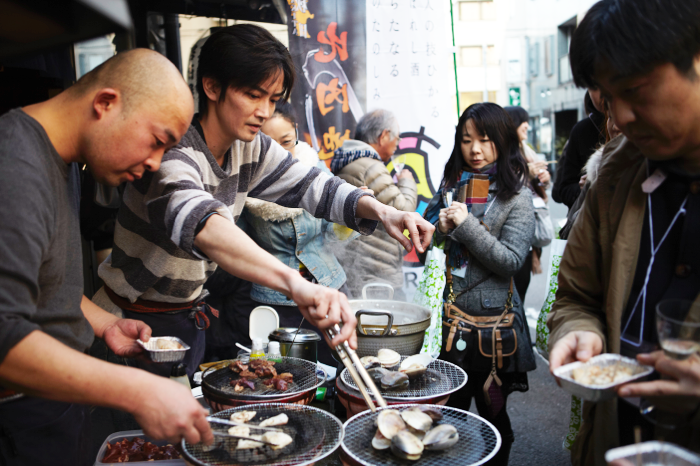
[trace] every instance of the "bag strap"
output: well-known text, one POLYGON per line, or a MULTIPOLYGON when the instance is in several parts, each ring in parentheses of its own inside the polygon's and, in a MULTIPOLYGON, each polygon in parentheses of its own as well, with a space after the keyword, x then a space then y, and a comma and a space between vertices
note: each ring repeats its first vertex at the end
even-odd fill
MULTIPOLYGON (((459 294, 455 295, 453 288, 453 280, 451 270, 451 266, 447 265, 446 270, 446 281, 449 291, 447 299, 447 303, 450 304, 454 303, 457 299, 457 298, 466 293, 467 293, 490 278, 495 273, 491 272, 480 280, 474 283, 469 285, 466 289, 462 290, 459 294)), ((512 282, 511 284, 511 295, 512 293, 512 282)))
MULTIPOLYGON (((492 405, 488 391, 494 380, 499 387, 503 384, 497 374, 496 361, 497 356, 496 351, 496 334, 498 326, 501 321, 512 308, 513 307, 512 303, 513 289, 514 283, 513 278, 511 278, 507 301, 506 300, 505 309, 493 326, 491 342, 492 344, 492 366, 490 374, 483 387, 485 398, 487 405, 492 405)), ((499 348, 499 353, 498 357, 500 362, 499 366, 502 366, 502 348, 499 348)))

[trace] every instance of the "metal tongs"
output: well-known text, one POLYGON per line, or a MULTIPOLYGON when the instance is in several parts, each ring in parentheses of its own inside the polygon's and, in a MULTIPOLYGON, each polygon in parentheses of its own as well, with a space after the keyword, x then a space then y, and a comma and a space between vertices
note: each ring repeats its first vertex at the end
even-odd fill
MULTIPOLYGON (((208 416, 207 419, 209 422, 233 426, 245 426, 254 429, 258 429, 268 431, 272 431, 281 432, 281 429, 270 427, 263 427, 251 424, 241 423, 226 420, 208 416)), ((227 432, 213 431, 214 436, 221 437, 226 437, 241 440, 248 440, 271 446, 279 446, 275 443, 260 439, 256 439, 245 436, 231 434, 227 432)))
MULTIPOLYGON (((360 391, 372 412, 376 412, 376 408, 372 399, 368 391, 368 387, 376 399, 377 403, 380 407, 387 407, 387 403, 383 398, 372 379, 364 367, 355 351, 351 349, 347 341, 343 341, 342 345, 337 345, 335 348, 343 363, 346 367, 350 375, 360 391)), ((341 332, 339 325, 335 324, 332 328, 326 329, 326 333, 331 340, 341 332)))

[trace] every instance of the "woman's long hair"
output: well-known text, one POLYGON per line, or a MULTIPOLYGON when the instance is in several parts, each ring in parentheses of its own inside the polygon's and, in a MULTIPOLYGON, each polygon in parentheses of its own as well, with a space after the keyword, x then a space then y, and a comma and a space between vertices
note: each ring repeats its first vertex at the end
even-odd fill
POLYGON ((466 165, 461 148, 461 144, 464 128, 468 120, 472 120, 477 131, 482 135, 486 135, 492 142, 498 155, 496 176, 497 186, 497 196, 502 200, 506 200, 517 194, 521 189, 527 177, 527 164, 520 150, 520 143, 517 132, 509 115, 502 107, 493 103, 476 103, 467 108, 461 116, 456 129, 454 149, 445 167, 441 188, 450 188, 456 185, 460 178, 461 171, 466 165))

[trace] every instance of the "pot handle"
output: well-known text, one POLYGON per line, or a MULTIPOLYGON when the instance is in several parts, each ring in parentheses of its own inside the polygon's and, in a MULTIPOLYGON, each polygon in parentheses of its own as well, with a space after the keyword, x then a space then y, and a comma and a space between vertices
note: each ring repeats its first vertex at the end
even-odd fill
POLYGON ((361 315, 384 316, 388 316, 388 323, 386 327, 380 336, 388 336, 392 328, 393 324, 393 314, 388 311, 374 311, 360 310, 356 312, 357 324, 357 329, 358 333, 362 335, 369 336, 364 329, 361 324, 361 315))
POLYGON ((389 300, 393 300, 394 290, 392 285, 385 283, 374 282, 376 283, 369 283, 363 286, 362 291, 362 300, 368 300, 367 293, 367 289, 372 287, 383 288, 387 288, 390 290, 389 295, 389 300))

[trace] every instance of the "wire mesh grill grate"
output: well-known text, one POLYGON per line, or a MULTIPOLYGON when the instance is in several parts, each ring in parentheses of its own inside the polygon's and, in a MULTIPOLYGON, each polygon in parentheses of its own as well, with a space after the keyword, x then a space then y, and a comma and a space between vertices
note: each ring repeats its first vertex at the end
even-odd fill
POLYGON ((325 380, 325 371, 323 377, 317 377, 317 364, 303 359, 283 357, 281 362, 276 363, 274 367, 278 374, 288 372, 293 375, 293 382, 289 384, 287 391, 280 391, 271 386, 264 385, 260 379, 255 380, 255 391, 247 388, 240 392, 235 392, 234 387, 230 385, 231 381, 240 378, 238 374, 227 367, 216 370, 204 376, 202 384, 207 389, 217 395, 229 398, 259 400, 275 398, 287 397, 308 391, 321 385, 325 380))
MULTIPOLYGON (((385 399, 394 400, 409 400, 413 401, 429 399, 439 396, 450 394, 462 388, 467 383, 467 375, 461 368, 449 362, 438 359, 435 359, 428 365, 426 374, 422 376, 410 381, 408 388, 397 390, 389 390, 383 389, 378 385, 381 394, 385 399)), ((359 389, 346 368, 341 374, 341 378, 344 383, 357 391, 359 389)), ((407 358, 402 356, 401 361, 407 358)))
MULTIPOLYGON (((231 414, 240 411, 256 411, 256 415, 248 424, 257 424, 266 419, 284 413, 290 418, 286 426, 278 426, 295 440, 288 447, 275 451, 267 446, 251 450, 235 450, 238 440, 220 437, 215 437, 215 449, 207 451, 202 444, 192 445, 182 440, 183 455, 188 462, 201 466, 262 465, 278 466, 283 465, 303 465, 317 462, 334 452, 342 441, 344 429, 340 420, 320 409, 304 405, 276 403, 264 403, 245 406, 222 411, 212 416, 223 419, 230 419, 231 414)), ((227 433, 228 427, 212 423, 212 429, 227 433)))
MULTIPOLYGON (((375 423, 379 410, 375 413, 365 411, 354 416, 345 423, 345 435, 342 441, 342 448, 351 458, 363 465, 389 465, 404 466, 408 464, 419 464, 423 466, 444 466, 448 465, 475 466, 483 464, 494 456, 501 445, 501 436, 493 425, 475 414, 454 408, 437 405, 429 405, 441 412, 443 416, 442 420, 434 424, 451 424, 458 430, 459 438, 458 444, 447 450, 441 451, 424 451, 420 459, 416 462, 402 460, 393 455, 390 450, 376 450, 370 445, 377 429, 375 423)), ((382 409, 393 409, 400 410, 416 406, 411 404, 405 404, 392 406, 382 409)))

